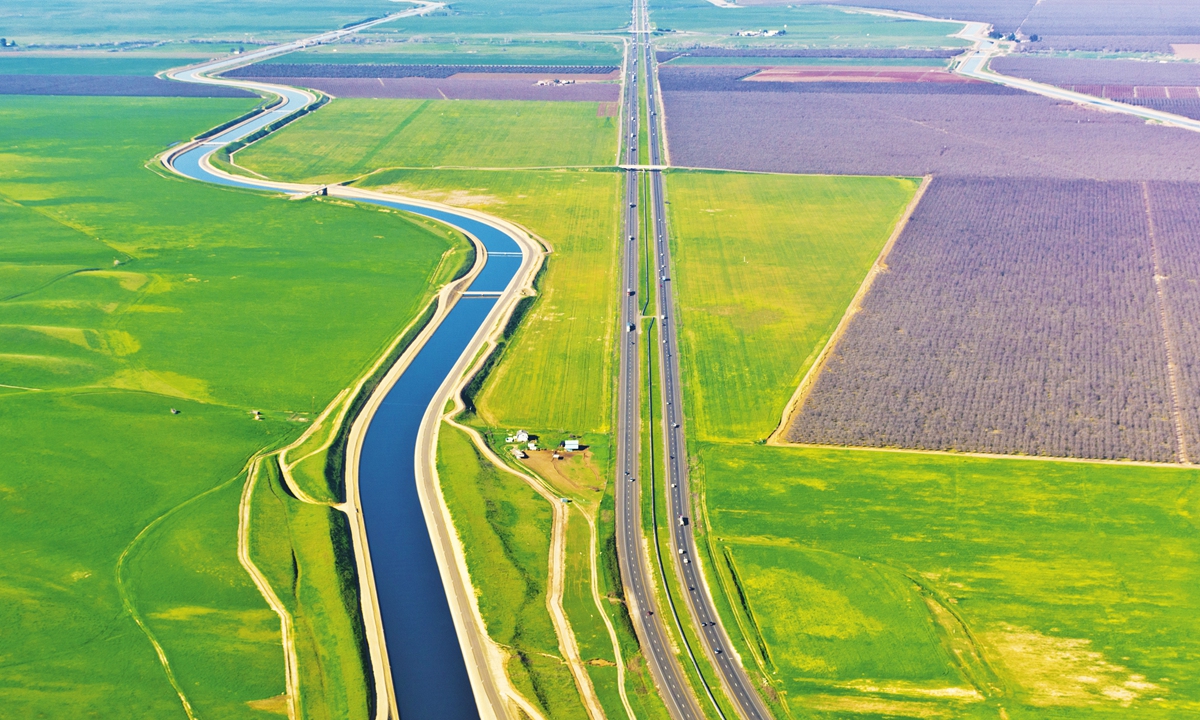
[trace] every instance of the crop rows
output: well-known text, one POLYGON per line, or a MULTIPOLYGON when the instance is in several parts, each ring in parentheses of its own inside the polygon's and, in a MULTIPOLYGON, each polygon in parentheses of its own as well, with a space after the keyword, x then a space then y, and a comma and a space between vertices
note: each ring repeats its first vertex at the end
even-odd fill
POLYGON ((282 78, 290 77, 321 78, 406 78, 411 77, 444 78, 463 73, 530 74, 564 76, 593 75, 608 75, 619 70, 614 66, 542 66, 520 65, 414 65, 392 64, 282 63, 243 66, 224 73, 225 77, 252 78, 267 76, 282 78))
POLYGON ((918 83, 856 84, 854 91, 843 91, 841 83, 791 83, 790 93, 770 91, 782 83, 728 82, 737 86, 763 86, 759 92, 702 92, 671 89, 692 86, 678 81, 691 74, 667 73, 663 67, 662 79, 672 162, 680 166, 781 172, 916 176, 934 174, 1122 180, 1194 180, 1200 177, 1200 135, 1181 129, 1147 125, 1144 121, 1114 113, 1100 113, 1032 94, 974 94, 981 85, 918 83))
MULTIPOLYGON (((941 83, 912 82, 904 83, 822 82, 778 82, 760 81, 746 82, 742 79, 755 73, 756 69, 744 66, 729 67, 715 66, 663 66, 659 73, 662 91, 691 92, 728 92, 733 93, 756 92, 809 94, 820 93, 873 94, 925 94, 1018 95, 1022 92, 1000 85, 981 82, 941 83)), ((884 70, 895 74, 914 75, 920 72, 928 72, 927 68, 906 69, 901 67, 884 70)), ((864 72, 867 68, 838 67, 840 73, 864 72)), ((784 68, 799 73, 819 70, 815 67, 784 68)))
POLYGON ((1169 334, 1173 345, 1185 441, 1192 462, 1200 461, 1200 241, 1200 183, 1148 183, 1147 191, 1162 273, 1169 334))
POLYGON ((0 95, 119 96, 170 97, 203 97, 207 98, 228 97, 246 98, 255 96, 247 91, 211 85, 187 84, 150 76, 122 75, 0 75, 0 95))
POLYGON ((1120 101, 1129 104, 1153 109, 1195 119, 1200 119, 1200 99, 1176 99, 1140 98, 1125 98, 1120 101))
POLYGON ((1108 459, 1173 461, 1175 448, 1166 356, 1155 298, 1153 261, 1140 183, 1019 179, 937 178, 888 259, 888 272, 880 276, 813 386, 790 431, 790 439, 803 442, 1108 459))
POLYGON ((699 47, 691 49, 655 52, 659 62, 665 62, 670 59, 681 56, 702 57, 826 58, 845 58, 868 59, 900 58, 923 59, 948 59, 961 54, 962 49, 861 48, 736 48, 699 47))
POLYGON ((460 75, 444 79, 416 77, 404 78, 255 78, 260 80, 299 84, 341 98, 488 100, 525 100, 548 101, 612 102, 620 100, 620 86, 612 83, 578 83, 566 85, 537 85, 533 79, 496 74, 492 75, 460 75))
POLYGON ((1087 84, 1108 85, 1175 86, 1200 86, 1200 63, 1163 63, 1128 60, 1104 60, 1018 56, 1007 56, 994 59, 990 65, 995 72, 1055 85, 1087 84))

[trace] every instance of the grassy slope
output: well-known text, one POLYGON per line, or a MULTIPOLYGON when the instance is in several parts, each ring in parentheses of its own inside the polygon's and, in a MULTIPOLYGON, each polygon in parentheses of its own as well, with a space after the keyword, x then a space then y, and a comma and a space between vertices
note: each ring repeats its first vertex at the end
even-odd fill
POLYGON ((724 611, 729 628, 745 627, 749 645, 735 642, 750 667, 762 663, 786 706, 798 717, 945 716, 1035 718, 1132 716, 1159 717, 1198 712, 1200 691, 1193 668, 1200 651, 1189 630, 1196 601, 1197 514, 1196 471, 860 451, 775 448, 752 444, 773 428, 806 356, 811 360, 843 310, 911 189, 897 193, 903 182, 875 179, 672 174, 669 179, 695 486, 704 496, 712 528, 707 567, 715 587, 724 581, 737 612, 724 611), (859 191, 814 206, 809 201, 848 184, 859 191), (760 383, 753 387, 721 368, 747 368, 760 383))
POLYGON ((918 184, 908 179, 785 176, 687 172, 669 174, 670 221, 672 226, 674 278, 681 300, 679 329, 690 433, 693 438, 759 440, 771 434, 792 391, 843 313, 918 184))
POLYGON ((444 424, 439 438, 438 469, 444 495, 472 570, 472 582, 479 593, 478 604, 490 637, 510 652, 507 668, 512 681, 527 698, 537 703, 550 718, 571 718, 585 715, 570 673, 559 652, 557 637, 547 611, 548 556, 552 517, 546 502, 520 479, 496 469, 480 456, 464 432, 444 424))
POLYGON ((117 558, 131 546, 122 577, 135 608, 159 637, 200 713, 216 715, 282 690, 279 640, 265 641, 266 604, 251 595, 236 566, 232 489, 186 502, 237 477, 253 451, 295 437, 303 426, 288 418, 326 403, 368 365, 390 338, 421 306, 440 256, 453 242, 446 236, 392 215, 324 202, 292 202, 160 177, 141 165, 166 144, 238 114, 249 102, 164 99, 9 98, 0 111, 0 194, 7 227, 20 230, 0 237, 0 261, 9 299, 0 303, 0 323, 6 338, 0 358, 0 383, 46 389, 1 395, 5 474, 0 487, 9 500, 0 511, 0 539, 11 553, 0 588, 5 598, 0 625, 12 631, 2 656, 13 670, 0 693, 0 705, 25 717, 69 707, 78 714, 168 716, 181 710, 149 643, 123 608, 115 583, 117 558), (205 613, 248 639, 236 649, 242 672, 230 673, 206 665, 225 641, 202 628, 205 613), (138 532, 175 507, 179 509, 135 543, 138 532), (250 409, 263 410, 265 422, 250 420, 250 409), (63 273, 101 267, 102 272, 63 273))
POLYGON ((462 101, 341 99, 293 124, 288 131, 266 139, 235 155, 238 163, 249 169, 279 179, 308 178, 317 181, 344 179, 382 168, 397 167, 532 167, 612 164, 615 154, 616 118, 596 116, 598 103, 507 101, 462 101))

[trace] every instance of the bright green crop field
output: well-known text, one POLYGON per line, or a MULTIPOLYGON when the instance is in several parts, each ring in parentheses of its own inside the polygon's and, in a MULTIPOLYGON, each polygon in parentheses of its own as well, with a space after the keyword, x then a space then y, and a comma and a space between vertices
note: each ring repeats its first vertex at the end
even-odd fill
POLYGON ((757 440, 766 438, 775 428, 796 385, 835 326, 919 185, 915 179, 766 175, 700 172, 671 172, 667 177, 675 283, 679 296, 681 358, 691 438, 757 440))
POLYGON ((445 10, 402 20, 373 29, 368 34, 389 34, 427 36, 465 35, 488 35, 506 37, 518 34, 591 33, 620 30, 629 26, 631 19, 631 4, 622 0, 558 0, 550 4, 539 0, 459 0, 445 10))
POLYGON ((620 65, 622 61, 621 45, 609 42, 497 40, 492 41, 456 42, 378 42, 368 43, 350 42, 325 45, 267 60, 262 64, 281 63, 344 63, 487 65, 620 65))
POLYGON ((1200 599, 1200 491, 1198 471, 1062 462, 1003 460, 904 453, 699 444, 698 448, 714 536, 737 569, 747 600, 769 652, 771 669, 796 716, 999 717, 1002 707, 1010 718, 1140 718, 1195 717, 1200 711, 1200 645, 1195 610, 1200 599))
MULTIPOLYGON (((239 100, 11 97, 0 108, 0 303, 0 434, 6 441, 0 449, 0 541, 7 553, 0 579, 4 716, 58 717, 67 706, 79 717, 181 717, 181 702, 149 638, 158 641, 178 684, 200 717, 270 717, 284 686, 278 621, 237 562, 237 511, 246 462, 256 452, 295 439, 311 416, 363 372, 428 300, 432 284, 456 270, 466 252, 464 242, 446 231, 389 213, 325 201, 298 201, 206 186, 157 174, 144 164, 166 145, 237 115, 253 104, 239 100)), ((294 526, 291 540, 318 555, 330 552, 331 532, 304 534, 294 526)))
POLYGON ((51 56, 20 53, 0 53, 0 74, 22 74, 39 75, 56 74, 113 75, 153 75, 159 71, 191 63, 210 56, 188 57, 147 57, 130 54, 98 56, 92 55, 69 55, 51 56))
POLYGON ((279 40, 320 33, 346 24, 403 10, 411 6, 376 0, 331 0, 319 4, 291 3, 280 0, 183 0, 169 4, 153 0, 123 0, 119 3, 99 3, 88 0, 47 0, 34 7, 17 3, 0 4, 0 24, 7 39, 14 39, 22 46, 38 43, 60 43, 73 46, 84 43, 160 40, 183 40, 192 38, 279 40))
POLYGON ((489 168, 610 165, 616 160, 617 118, 598 116, 598 103, 566 102, 403 100, 340 99, 290 125, 287 131, 267 138, 235 154, 239 165, 276 179, 343 180, 383 168, 415 167, 485 167, 489 168))

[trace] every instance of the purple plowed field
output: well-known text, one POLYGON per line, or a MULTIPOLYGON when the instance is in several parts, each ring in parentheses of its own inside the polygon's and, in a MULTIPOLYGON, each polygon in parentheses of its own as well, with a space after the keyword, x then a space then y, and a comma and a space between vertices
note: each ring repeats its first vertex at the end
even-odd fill
MULTIPOLYGON (((825 82, 818 83, 802 82, 744 80, 762 69, 757 67, 663 66, 659 74, 662 91, 716 91, 734 93, 764 92, 769 93, 820 93, 955 94, 1019 95, 1024 93, 1001 85, 981 82, 966 82, 950 84, 917 82, 901 83, 825 82)), ((816 68, 783 66, 780 71, 800 74, 816 68)), ((890 68, 899 75, 926 72, 922 69, 890 68)), ((838 68, 844 74, 854 74, 860 68, 838 68)), ((763 67, 770 67, 769 63, 764 63, 763 67)))
POLYGON ((1200 120, 1200 99, 1122 99, 1121 101, 1128 104, 1146 107, 1187 117, 1200 120))
POLYGON ((279 78, 406 78, 410 77, 445 78, 464 73, 481 73, 515 75, 527 74, 547 77, 614 76, 620 69, 612 66, 560 66, 431 65, 375 64, 264 63, 240 67, 223 74, 227 77, 244 78, 269 76, 279 78))
POLYGON ((1128 60, 1101 60, 1068 58, 1018 57, 1010 56, 995 59, 991 63, 991 68, 1000 73, 1058 86, 1087 84, 1100 85, 1161 86, 1200 86, 1200 63, 1185 63, 1181 62, 1163 63, 1128 60))
MULTIPOLYGON (((1040 177, 1069 179, 1194 181, 1200 178, 1200 134, 1176 128, 1153 126, 1135 118, 1090 110, 1027 93, 995 95, 969 94, 977 85, 905 84, 861 84, 829 93, 822 83, 779 83, 804 87, 791 92, 692 92, 664 90, 670 159, 677 166, 802 173, 893 175, 943 174, 998 177, 1040 177), (928 87, 953 94, 927 94, 928 87), (865 87, 886 92, 861 92, 865 87)), ((776 85, 742 82, 737 85, 776 85)))
POLYGON ((1021 44, 1017 49, 1022 52, 1038 52, 1071 50, 1125 52, 1158 52, 1171 54, 1173 43, 1200 44, 1200 35, 1163 33, 1155 35, 1064 35, 1042 36, 1040 42, 1021 44))
POLYGON ((935 59, 946 59, 954 57, 962 53, 963 49, 917 49, 861 48, 775 49, 770 48, 752 49, 741 49, 706 47, 687 50, 668 51, 655 53, 660 63, 679 56, 702 57, 750 57, 847 58, 876 59, 890 58, 935 59))
POLYGON ((526 75, 478 74, 462 74, 442 79, 413 77, 405 78, 283 78, 263 77, 254 79, 270 82, 298 85, 318 90, 336 97, 353 98, 457 99, 614 102, 620 99, 620 86, 612 83, 586 82, 564 85, 536 85, 536 79, 526 75))
POLYGON ((1175 440, 1165 350, 1155 297, 1154 268, 1141 184, 1027 179, 937 178, 887 260, 888 270, 878 279, 822 371, 788 435, 798 442, 1103 459, 1175 460, 1175 440))
POLYGON ((183 83, 149 76, 113 75, 0 75, 0 95, 36 95, 199 97, 211 98, 220 97, 255 97, 253 93, 233 88, 183 83))
POLYGON ((1170 337, 1174 350, 1185 443, 1192 463, 1200 459, 1200 183, 1149 183, 1147 190, 1162 273, 1166 276, 1163 284, 1170 337))

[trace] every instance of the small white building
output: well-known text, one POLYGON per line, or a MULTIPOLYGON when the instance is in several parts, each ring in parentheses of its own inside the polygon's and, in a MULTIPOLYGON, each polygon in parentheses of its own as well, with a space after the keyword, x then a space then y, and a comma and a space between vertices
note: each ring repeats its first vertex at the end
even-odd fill
POLYGON ((527 446, 529 450, 536 451, 537 447, 536 442, 529 442, 527 446))
POLYGON ((578 451, 580 447, 579 439, 568 439, 564 441, 564 449, 568 451, 578 451))
POLYGON ((523 459, 527 458, 527 454, 519 448, 513 448, 512 452, 515 457, 519 459, 523 459))
POLYGON ((514 436, 517 443, 524 443, 528 441, 529 437, 528 433, 525 430, 521 430, 514 436))

